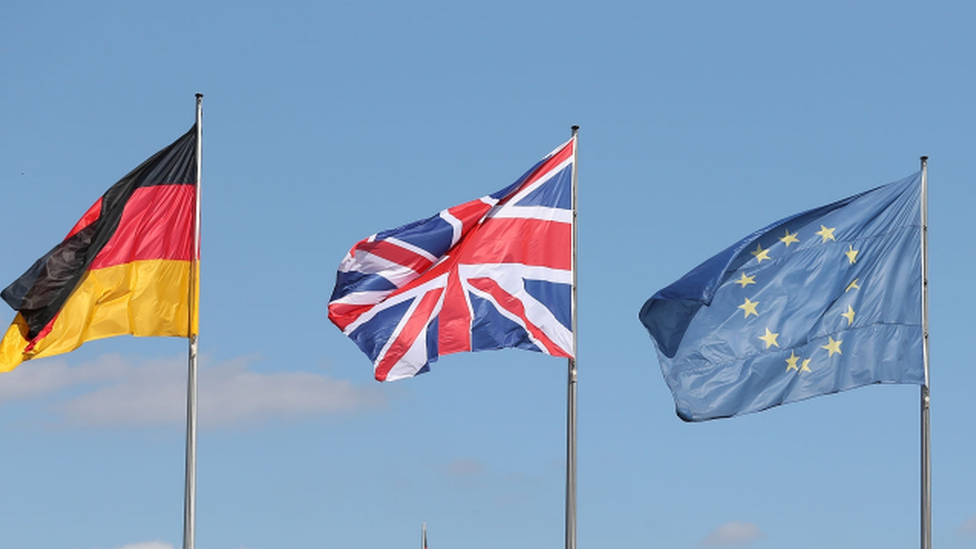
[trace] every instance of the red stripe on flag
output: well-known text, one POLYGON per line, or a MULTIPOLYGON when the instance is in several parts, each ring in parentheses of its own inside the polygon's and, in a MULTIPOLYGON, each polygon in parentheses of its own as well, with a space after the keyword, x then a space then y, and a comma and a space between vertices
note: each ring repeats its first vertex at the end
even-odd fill
POLYGON ((155 185, 136 189, 126 203, 117 228, 110 239, 94 259, 89 269, 99 269, 141 260, 164 259, 190 261, 194 256, 193 231, 195 212, 195 197, 196 187, 192 185, 155 185))
POLYGON ((100 217, 102 204, 102 199, 100 198, 89 208, 82 217, 69 232, 65 239, 66 240, 94 222, 100 217))
POLYGON ((472 278, 467 281, 472 286, 492 296, 498 305, 521 320, 527 330, 544 348, 545 352, 553 356, 562 357, 571 357, 568 353, 553 342, 540 328, 529 321, 526 316, 524 306, 521 301, 517 299, 503 289, 493 280, 489 278, 472 278))
POLYGON ((431 260, 417 253, 387 241, 363 241, 354 246, 353 253, 360 251, 371 254, 411 269, 416 272, 420 273, 429 268, 433 263, 431 260))
POLYGON ((24 349, 23 352, 25 355, 31 353, 39 342, 51 332, 54 324, 60 314, 60 311, 55 313, 53 317, 44 328, 41 329, 37 336, 32 339, 24 349))
POLYGON ((425 328, 433 310, 440 296, 443 292, 443 288, 436 288, 429 291, 424 295, 406 323, 375 369, 375 379, 379 381, 385 381, 390 371, 409 350, 419 335, 425 328))
POLYGON ((470 334, 471 316, 464 290, 461 284, 457 269, 452 269, 448 277, 444 302, 438 317, 438 355, 445 355, 460 352, 466 352, 471 350, 471 339, 470 334))
POLYGON ((375 306, 375 304, 353 304, 333 303, 328 306, 328 317, 340 330, 344 332, 346 327, 353 322, 358 319, 361 315, 375 306))
POLYGON ((490 218, 477 230, 465 244, 458 261, 463 264, 477 264, 516 263, 533 266, 540 266, 570 271, 572 264, 572 227, 569 223, 528 219, 490 218))
MULTIPOLYGON (((454 269, 457 263, 456 257, 448 255, 440 262, 435 264, 428 270, 423 273, 417 278, 404 285, 388 295, 386 299, 389 299, 395 296, 409 292, 415 288, 437 278, 454 269)), ((447 254, 453 253, 458 248, 452 248, 447 254)))
POLYGON ((492 207, 479 199, 457 206, 447 209, 450 214, 462 222, 462 235, 467 234, 473 227, 477 225, 484 216, 492 207))

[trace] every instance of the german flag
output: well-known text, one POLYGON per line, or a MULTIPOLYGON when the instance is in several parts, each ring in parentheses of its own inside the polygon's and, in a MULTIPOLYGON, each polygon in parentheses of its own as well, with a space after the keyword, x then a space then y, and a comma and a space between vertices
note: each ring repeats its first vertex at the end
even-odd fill
POLYGON ((198 267, 195 233, 198 191, 197 170, 197 126, 140 165, 110 188, 79 220, 61 243, 35 262, 29 270, 0 293, 0 297, 18 312, 0 343, 0 372, 11 371, 23 361, 70 352, 85 342, 118 335, 187 337, 197 333, 198 267))

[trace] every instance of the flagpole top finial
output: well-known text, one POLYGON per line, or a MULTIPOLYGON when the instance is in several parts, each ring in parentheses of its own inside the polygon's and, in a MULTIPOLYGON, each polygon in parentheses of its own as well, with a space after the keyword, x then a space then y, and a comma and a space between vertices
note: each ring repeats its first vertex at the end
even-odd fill
POLYGON ((198 99, 202 99, 204 95, 203 93, 199 93, 199 92, 195 94, 195 97, 198 99))
POLYGON ((579 130, 580 128, 580 126, 578 125, 572 125, 571 128, 571 130, 575 132, 579 130))
POLYGON ((922 162, 926 162, 927 161, 929 157, 926 155, 923 155, 919 157, 922 162))

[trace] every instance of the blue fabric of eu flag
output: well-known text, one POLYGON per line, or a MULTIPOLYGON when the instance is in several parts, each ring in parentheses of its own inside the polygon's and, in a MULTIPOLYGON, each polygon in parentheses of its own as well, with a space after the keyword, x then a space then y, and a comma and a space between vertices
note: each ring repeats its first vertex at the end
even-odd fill
POLYGON ((648 299, 638 316, 655 342, 663 375, 674 396, 678 416, 685 421, 700 421, 751 413, 786 403, 875 383, 924 384, 922 315, 921 234, 921 173, 815 209, 793 215, 750 234, 648 299))

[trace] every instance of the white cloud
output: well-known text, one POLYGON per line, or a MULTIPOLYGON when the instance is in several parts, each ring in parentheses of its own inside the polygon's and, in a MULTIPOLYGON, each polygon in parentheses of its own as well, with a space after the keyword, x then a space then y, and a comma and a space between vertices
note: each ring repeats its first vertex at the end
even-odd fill
MULTIPOLYGON (((62 397, 52 407, 67 424, 79 426, 136 426, 181 425, 185 422, 186 404, 186 358, 146 359, 107 355, 94 361, 70 367, 63 361, 46 361, 25 365, 4 376, 0 389, 0 404, 52 395, 62 397)), ((198 418, 202 428, 233 426, 271 420, 284 420, 357 411, 385 406, 385 398, 378 388, 359 386, 318 373, 294 371, 262 373, 248 368, 248 359, 241 358, 216 364, 201 359, 198 381, 198 418)))
POLYGON ((49 359, 27 364, 2 375, 0 386, 0 405, 19 400, 28 400, 64 390, 74 386, 105 381, 123 374, 126 366, 119 355, 105 356, 99 362, 87 364, 83 367, 69 367, 64 359, 49 359))
POLYGON ((702 546, 709 546, 724 547, 748 545, 757 540, 762 539, 764 535, 756 524, 745 522, 732 522, 724 523, 708 535, 702 542, 702 546))
POLYGON ((961 525, 960 530, 962 533, 976 536, 976 516, 974 516, 961 525))
POLYGON ((151 542, 143 542, 132 544, 126 545, 119 548, 120 549, 174 549, 173 545, 159 541, 153 541, 151 542))

